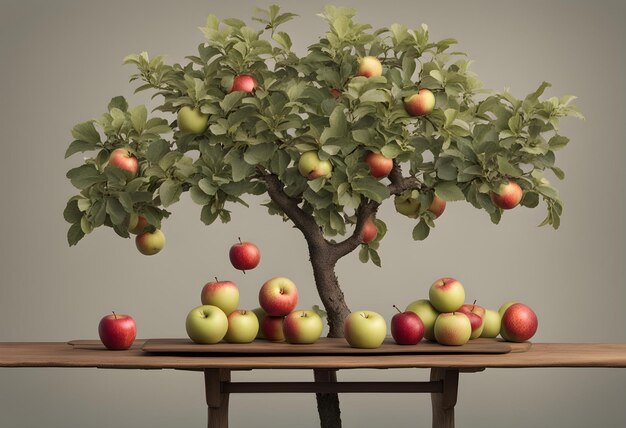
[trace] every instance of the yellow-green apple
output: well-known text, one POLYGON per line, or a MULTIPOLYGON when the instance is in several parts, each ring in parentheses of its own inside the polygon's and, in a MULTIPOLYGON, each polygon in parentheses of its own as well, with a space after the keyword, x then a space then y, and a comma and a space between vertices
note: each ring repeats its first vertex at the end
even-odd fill
POLYGON ((142 254, 147 255, 154 255, 160 252, 164 247, 166 242, 165 237, 162 231, 156 228, 153 232, 145 232, 137 235, 135 239, 137 248, 142 254))
POLYGON ((257 317, 253 311, 244 309, 242 310, 236 310, 228 315, 228 329, 224 339, 230 343, 250 343, 255 339, 259 330, 259 322, 257 317))
POLYGON ((376 178, 380 178, 387 177, 391 171, 393 167, 393 160, 384 156, 383 154, 374 152, 369 152, 366 157, 365 160, 369 168, 371 175, 376 178))
POLYGON ((404 99, 404 105, 405 109, 409 115, 414 117, 427 115, 433 111, 435 104, 435 96, 430 90, 426 89, 420 89, 418 92, 409 96, 404 99))
POLYGON ((283 323, 283 331, 285 339, 290 343, 297 344, 312 344, 320 338, 323 328, 323 322, 320 316, 315 312, 311 310, 298 310, 293 312, 292 312, 285 317, 283 323))
MULTIPOLYGON (((258 307, 252 310, 257 317, 259 324, 259 326, 261 326, 262 322, 266 315, 265 311, 260 307, 258 307)), ((264 338, 261 327, 259 327, 256 337, 260 339, 264 338)))
POLYGON ((371 56, 365 56, 358 60, 359 65, 357 73, 358 76, 370 77, 381 76, 382 74, 382 65, 380 61, 377 57, 371 56))
POLYGON ((345 338, 352 348, 374 349, 380 347, 385 338, 387 330, 385 319, 378 313, 371 311, 364 310, 362 311, 356 311, 347 316, 343 324, 345 338))
POLYGON ((465 344, 469 341, 472 331, 470 320, 467 315, 459 312, 450 312, 446 313, 441 313, 436 320, 434 328, 435 337, 438 343, 445 345, 458 346, 465 344))
POLYGON ((498 311, 500 318, 502 318, 506 310, 511 306, 516 303, 519 303, 516 301, 508 301, 501 305, 498 311))
POLYGON ((439 313, 432 305, 428 299, 419 299, 409 304, 405 310, 414 312, 419 316, 423 323, 424 327, 424 337, 431 341, 435 341, 434 330, 434 325, 439 313))
POLYGON ((126 149, 122 148, 119 148, 112 151, 109 157, 109 164, 128 172, 134 175, 138 172, 139 166, 138 159, 126 149))
POLYGON ((316 151, 309 151, 302 154, 298 162, 298 169, 301 175, 311 180, 321 177, 329 178, 332 174, 332 163, 328 160, 320 160, 320 159, 316 151))
POLYGON ((217 343, 225 337, 228 329, 228 321, 227 317, 221 309, 212 305, 203 305, 194 308, 188 313, 185 324, 187 334, 193 342, 200 344, 212 344, 217 343))
POLYGON ((501 329, 500 334, 506 341, 521 342, 528 340, 535 334, 538 326, 538 320, 534 311, 526 305, 521 303, 517 303, 512 305, 505 311, 501 321, 501 329))
POLYGON ((264 338, 271 341, 281 341, 285 340, 285 338, 283 330, 284 316, 272 316, 266 315, 261 321, 260 325, 260 329, 264 338))
POLYGON ((493 338, 497 337, 500 331, 501 327, 501 317, 497 311, 487 309, 483 318, 484 326, 483 331, 481 337, 493 338))
POLYGON ((367 244, 372 241, 376 239, 378 231, 374 222, 371 217, 368 217, 363 226, 361 233, 361 243, 367 244))
POLYGON ((437 311, 442 312, 453 312, 458 310, 462 306, 465 299, 465 293, 463 285, 458 280, 448 277, 437 279, 431 286, 429 292, 429 298, 430 302, 437 311))
POLYGON ((137 235, 143 233, 147 225, 147 221, 145 217, 134 213, 130 214, 129 227, 129 233, 137 235))
POLYGON ((242 91, 248 93, 252 93, 258 85, 257 81, 252 75, 246 74, 242 74, 234 77, 232 85, 229 91, 231 93, 237 91, 242 91))
POLYGON ((484 326, 483 318, 477 314, 473 312, 460 312, 467 316, 470 321, 471 330, 470 340, 478 338, 482 333, 484 326))
POLYGON ((396 343, 400 345, 414 345, 420 342, 424 336, 424 324, 418 315, 412 311, 408 311, 402 312, 394 305, 398 313, 393 316, 391 320, 391 334, 396 343))
POLYGON ((227 316, 236 310, 239 303, 240 295, 237 285, 231 281, 219 281, 215 277, 215 281, 207 282, 201 290, 201 301, 203 305, 211 305, 219 307, 227 316))
MULTIPOLYGON (((397 195, 394 199, 394 204, 397 212, 411 218, 415 218, 419 217, 420 204, 418 199, 409 196, 397 195)), ((446 207, 446 202, 434 194, 433 200, 428 210, 434 214, 437 219, 444 211, 446 207)))
POLYGON ((523 190, 515 181, 509 180, 508 183, 503 183, 499 185, 496 191, 491 191, 490 194, 491 199, 496 206, 506 210, 516 207, 522 199, 523 195, 523 190))
POLYGON ((106 348, 110 350, 125 350, 131 348, 136 336, 136 322, 132 316, 123 314, 117 314, 113 311, 112 314, 104 316, 99 322, 98 331, 100 339, 106 348))
POLYGON ((265 282, 262 286, 259 292, 259 301, 260 305, 267 314, 271 316, 285 316, 295 309, 298 301, 298 292, 295 284, 290 279, 283 277, 275 277, 265 282))
POLYGON ((208 115, 202 113, 198 107, 194 108, 188 106, 184 106, 177 112, 177 123, 180 130, 186 134, 200 134, 205 131, 208 123, 208 115))
POLYGON ((229 258, 232 265, 237 269, 244 271, 253 269, 258 266, 260 259, 260 252, 257 246, 250 242, 243 242, 239 238, 239 242, 232 245, 229 251, 229 258))

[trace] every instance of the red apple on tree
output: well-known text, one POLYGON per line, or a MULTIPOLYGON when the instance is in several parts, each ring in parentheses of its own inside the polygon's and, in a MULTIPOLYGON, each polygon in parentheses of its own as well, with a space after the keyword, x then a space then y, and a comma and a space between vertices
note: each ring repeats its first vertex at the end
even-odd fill
POLYGON ((126 315, 113 313, 105 316, 99 321, 98 331, 100 339, 106 348, 110 350, 125 350, 130 348, 136 337, 136 323, 133 317, 126 315))
POLYGON ((137 236, 135 240, 137 249, 144 255, 154 255, 160 252, 164 248, 165 244, 165 237, 162 231, 156 228, 153 232, 144 232, 137 236))
POLYGON ((436 218, 440 217, 443 213, 446 207, 446 201, 442 199, 436 195, 433 195, 433 200, 428 210, 434 214, 436 218))
POLYGON ((357 73, 358 76, 370 77, 381 76, 382 74, 382 64, 378 58, 371 56, 365 56, 365 57, 358 59, 359 65, 357 73))
MULTIPOLYGON (((396 211, 410 218, 418 218, 419 214, 420 204, 419 200, 410 196, 398 195, 394 199, 394 204, 396 211)), ((440 198, 436 195, 433 195, 433 199, 428 209, 428 211, 432 212, 437 219, 443 213, 446 207, 446 201, 440 198)))
POLYGON ((290 279, 283 277, 275 277, 265 282, 262 286, 259 292, 259 302, 264 311, 270 316, 285 316, 295 309, 298 301, 298 292, 295 284, 290 279))
POLYGON ((231 263, 236 269, 244 271, 253 269, 258 266, 260 259, 260 252, 257 246, 250 242, 242 242, 240 237, 239 242, 230 247, 229 254, 229 258, 231 263))
POLYGON ((361 234, 361 243, 367 244, 372 241, 376 239, 378 232, 377 228, 374 222, 371 217, 368 217, 363 226, 361 234))
POLYGON ((337 98, 341 96, 342 94, 341 90, 340 90, 336 88, 331 88, 329 91, 330 95, 334 98, 337 98))
POLYGON ((430 90, 426 89, 420 89, 418 92, 404 99, 404 105, 405 109, 410 116, 422 116, 430 114, 433 110, 435 105, 435 96, 430 90))
POLYGON ((146 218, 143 216, 133 213, 130 215, 129 228, 129 233, 133 234, 138 235, 144 232, 146 227, 148 224, 146 218))
POLYGON ((139 164, 137 158, 126 149, 122 148, 119 148, 112 151, 109 157, 109 164, 128 172, 134 175, 138 172, 139 164))
POLYGON ((534 311, 526 305, 521 303, 517 303, 512 305, 505 311, 501 321, 501 329, 500 334, 506 341, 521 342, 528 340, 533 337, 536 332, 538 325, 538 320, 534 311))
POLYGON ((292 312, 285 317, 283 323, 283 331, 285 339, 290 343, 297 344, 312 344, 320 338, 323 328, 323 322, 320 316, 315 311, 309 310, 298 310, 293 312, 292 312))
POLYGON ((516 207, 521 202, 523 195, 523 190, 515 181, 509 180, 508 183, 503 183, 499 185, 496 191, 490 191, 490 197, 494 204, 500 208, 507 210, 516 207))
POLYGON ((219 308, 228 316, 234 311, 235 311, 239 303, 239 298, 240 296, 238 288, 234 282, 230 281, 219 281, 216 277, 215 280, 205 284, 201 292, 201 301, 203 305, 212 305, 219 308))
POLYGON ((371 175, 376 178, 382 178, 387 176, 391 171, 393 167, 393 160, 384 156, 383 154, 374 152, 369 152, 366 157, 365 160, 370 170, 371 175))
POLYGON ((258 85, 257 81, 252 75, 246 74, 242 74, 234 77, 233 82, 231 88, 228 93, 230 93, 238 91, 242 91, 248 93, 252 93, 258 85))
POLYGON ((418 315, 414 312, 409 310, 410 311, 401 312, 394 304, 393 306, 399 312, 393 316, 391 320, 391 334, 397 344, 402 345, 414 345, 420 342, 424 336, 424 324, 418 315))

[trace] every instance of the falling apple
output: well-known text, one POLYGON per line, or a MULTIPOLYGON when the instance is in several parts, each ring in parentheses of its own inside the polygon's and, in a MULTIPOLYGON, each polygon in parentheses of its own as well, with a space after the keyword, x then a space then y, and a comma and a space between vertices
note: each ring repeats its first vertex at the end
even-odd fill
POLYGON ((239 237, 239 242, 231 246, 229 253, 229 258, 231 263, 236 269, 241 270, 245 273, 246 270, 251 270, 258 266, 260 259, 260 252, 257 246, 250 242, 243 242, 239 237))

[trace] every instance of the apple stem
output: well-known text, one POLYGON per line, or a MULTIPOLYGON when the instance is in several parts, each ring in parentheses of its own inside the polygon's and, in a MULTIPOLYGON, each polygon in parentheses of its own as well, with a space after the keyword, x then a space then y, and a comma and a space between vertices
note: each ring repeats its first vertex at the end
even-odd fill
POLYGON ((399 312, 397 313, 402 313, 399 308, 395 305, 392 306, 399 312))
POLYGON ((245 271, 245 270, 242 270, 243 274, 247 273, 245 271))
POLYGON ((216 276, 214 277, 216 282, 219 282, 217 277, 216 276))
POLYGON ((242 244, 243 244, 241 239, 242 238, 238 237, 239 243, 242 244))
POLYGON ((476 301, 478 300, 475 299, 473 303, 472 310, 473 311, 475 307, 476 301))
POLYGON ((117 316, 113 310, 112 312, 113 314, 115 319, 117 320, 117 316))

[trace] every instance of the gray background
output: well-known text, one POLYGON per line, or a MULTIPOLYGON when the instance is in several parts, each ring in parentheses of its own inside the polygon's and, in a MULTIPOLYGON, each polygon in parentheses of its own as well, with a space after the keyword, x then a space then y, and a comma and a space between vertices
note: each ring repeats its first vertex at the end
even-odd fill
MULTIPOLYGON (((111 310, 130 313, 138 320, 139 337, 183 337, 185 313, 199 302, 200 287, 213 276, 233 279, 240 285, 243 307, 255 307, 258 288, 265 279, 280 274, 292 278, 299 286, 302 307, 319 303, 301 234, 255 205, 250 210, 235 207, 231 224, 205 228, 199 220, 199 209, 185 196, 163 228, 168 240, 166 250, 154 257, 139 256, 132 241, 119 239, 111 230, 99 229, 73 249, 66 245, 67 226, 61 215, 66 199, 75 193, 64 174, 82 158, 63 159, 73 124, 101 115, 112 95, 126 95, 132 105, 147 101, 146 95, 132 95, 135 86, 126 83, 133 68, 120 65, 125 54, 147 50, 152 55, 167 53, 170 61, 180 61, 204 40, 198 29, 208 13, 246 18, 260 2, 156 1, 1 1, 0 11, 0 126, 1 138, 0 341, 63 341, 76 338, 96 338, 99 318, 111 310), (237 236, 256 242, 263 252, 262 265, 245 276, 229 267, 226 252, 237 236)), ((561 130, 572 138, 571 145, 557 156, 568 176, 559 185, 566 208, 560 231, 536 227, 546 212, 521 208, 506 213, 500 227, 493 226, 485 213, 462 203, 451 204, 426 243, 415 243, 410 238, 412 222, 395 214, 389 203, 380 212, 391 228, 382 245, 383 269, 360 264, 355 253, 342 260, 338 272, 350 307, 373 309, 390 318, 393 304, 404 305, 425 295, 433 279, 448 274, 464 282, 469 298, 493 309, 512 298, 530 304, 539 315, 540 327, 534 340, 563 342, 626 341, 625 278, 624 128, 625 10, 622 2, 545 2, 379 2, 352 2, 359 10, 359 18, 378 27, 398 22, 414 27, 428 22, 432 38, 456 37, 475 63, 473 69, 491 89, 507 87, 521 97, 546 79, 554 84, 548 95, 576 94, 587 121, 565 120, 561 130)), ((0 374, 0 426, 5 427, 205 426, 205 409, 201 376, 196 373, 50 369, 1 369, 0 374)), ((622 427, 626 424, 624 401, 626 371, 613 369, 492 369, 480 374, 462 375, 457 412, 458 427, 503 426, 622 427)), ((399 426, 430 426, 430 409, 427 395, 343 395, 344 427, 399 426)), ((231 400, 231 426, 317 426, 314 397, 303 395, 234 396, 231 400)), ((282 2, 301 17, 287 26, 300 53, 326 26, 316 15, 323 4, 282 2)), ((426 379, 426 370, 341 372, 340 379, 426 379)), ((236 374, 235 379, 286 379, 285 373, 256 372, 236 374)), ((297 372, 288 378, 311 379, 308 372, 297 372)))

